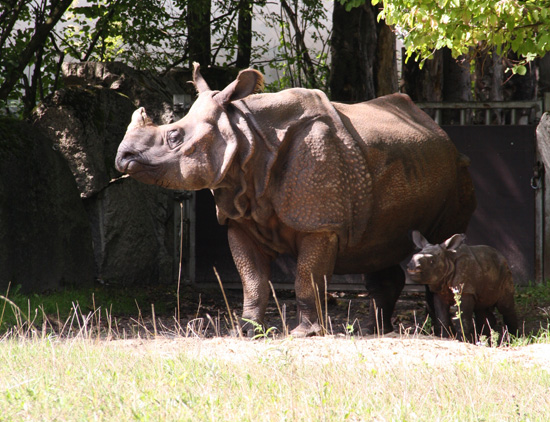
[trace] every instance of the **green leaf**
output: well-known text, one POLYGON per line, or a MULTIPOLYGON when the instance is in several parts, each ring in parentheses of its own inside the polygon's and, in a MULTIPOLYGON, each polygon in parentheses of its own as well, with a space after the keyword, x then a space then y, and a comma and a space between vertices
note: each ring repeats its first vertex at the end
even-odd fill
POLYGON ((523 76, 527 73, 527 69, 526 66, 520 65, 519 65, 515 67, 514 66, 513 73, 523 76))

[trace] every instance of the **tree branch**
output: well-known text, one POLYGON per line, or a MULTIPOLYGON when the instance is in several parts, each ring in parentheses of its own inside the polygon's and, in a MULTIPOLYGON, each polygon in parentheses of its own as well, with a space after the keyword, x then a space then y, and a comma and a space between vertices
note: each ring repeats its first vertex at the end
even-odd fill
MULTIPOLYGON (((10 19, 5 27, 2 32, 2 36, 0 38, 0 59, 1 57, 1 52, 4 47, 4 45, 12 30, 21 12, 23 4, 24 4, 25 0, 19 0, 12 10, 10 19)), ((2 15, 3 21, 7 16, 8 12, 7 11, 2 15)))
POLYGON ((72 3, 73 0, 60 0, 52 5, 51 13, 43 24, 38 25, 31 39, 19 56, 17 64, 11 68, 6 69, 6 76, 4 82, 0 87, 0 101, 5 101, 19 79, 35 53, 44 43, 48 36, 62 16, 72 3))
POLYGON ((89 60, 89 58, 93 52, 97 43, 103 34, 105 30, 107 25, 114 14, 116 10, 116 8, 120 2, 120 0, 116 0, 111 6, 107 15, 100 18, 96 24, 96 28, 97 30, 87 51, 83 59, 81 59, 81 62, 85 62, 89 60))
POLYGON ((302 59, 305 66, 304 70, 307 78, 311 86, 314 87, 316 86, 316 82, 314 66, 312 61, 309 55, 308 50, 305 44, 304 35, 299 26, 296 15, 289 5, 286 0, 281 0, 281 4, 291 23, 294 29, 295 33, 296 45, 298 54, 302 59))

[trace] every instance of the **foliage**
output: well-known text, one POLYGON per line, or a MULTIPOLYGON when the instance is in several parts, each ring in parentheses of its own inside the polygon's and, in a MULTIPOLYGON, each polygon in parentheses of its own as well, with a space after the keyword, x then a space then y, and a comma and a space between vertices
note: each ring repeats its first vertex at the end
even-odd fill
MULTIPOLYGON (((187 35, 186 0, 142 0, 138 2, 127 0, 92 0, 85 2, 72 2, 68 0, 53 0, 37 2, 33 0, 4 0, 0 9, 0 107, 5 112, 21 111, 24 102, 23 116, 29 116, 35 104, 60 87, 61 64, 65 61, 101 61, 120 60, 137 69, 146 69, 164 73, 176 66, 189 64, 189 41, 187 35), (34 43, 32 53, 28 58, 24 53, 40 31, 42 43, 34 43), (43 22, 50 22, 55 8, 57 21, 52 26, 44 27, 43 22)), ((221 0, 212 0, 210 30, 212 39, 211 50, 211 64, 230 66, 235 63, 238 10, 240 3, 221 0)), ((261 52, 263 39, 257 36, 257 49, 261 52)), ((253 2, 260 7, 265 6, 265 0, 253 2)))
MULTIPOLYGON (((381 4, 379 19, 384 19, 388 24, 393 26, 402 37, 407 51, 407 58, 413 57, 425 59, 430 58, 434 51, 445 47, 449 48, 455 58, 466 54, 474 55, 487 47, 496 47, 497 54, 504 56, 511 52, 519 59, 512 68, 514 73, 525 74, 527 70, 524 64, 546 54, 550 49, 550 0, 371 0, 374 5, 381 4)), ((349 9, 364 3, 364 0, 338 0, 349 9)))
POLYGON ((57 85, 60 65, 64 57, 55 40, 51 35, 53 29, 72 2, 71 0, 54 0, 38 2, 30 0, 6 0, 1 2, 2 6, 0 10, 0 107, 6 107, 15 100, 22 100, 26 114, 30 112, 37 98, 43 99, 50 89, 55 89, 57 85))
MULTIPOLYGON (((66 27, 63 38, 71 55, 81 61, 92 60, 104 61, 115 59, 124 61, 137 69, 146 69, 164 72, 183 63, 187 65, 189 41, 187 37, 187 21, 186 16, 187 0, 143 0, 138 2, 127 0, 94 0, 83 6, 73 7, 65 17, 66 27)), ((238 2, 229 2, 221 0, 213 0, 213 7, 210 25, 213 41, 211 54, 213 63, 226 64, 226 60, 231 61, 235 52, 234 43, 236 36, 236 20, 238 9, 238 2), (219 54, 223 49, 227 49, 227 55, 219 54)))
MULTIPOLYGON (((188 37, 187 0, 142 0, 138 2, 127 0, 94 0, 73 3, 69 0, 53 0, 38 2, 31 0, 2 0, 8 7, 0 13, 0 106, 6 112, 22 112, 23 116, 29 116, 35 104, 61 86, 61 66, 64 61, 122 61, 137 69, 146 69, 164 73, 176 66, 187 65, 190 60, 190 41, 188 37), (32 54, 23 61, 22 56, 39 32, 42 24, 50 19, 56 6, 64 6, 57 13, 58 24, 49 27, 41 43, 35 45, 32 54)), ((280 12, 270 12, 265 0, 245 0, 254 6, 254 16, 264 20, 268 26, 276 32, 279 41, 274 60, 265 60, 265 54, 271 51, 262 35, 252 30, 251 64, 262 69, 266 66, 271 67, 282 74, 280 84, 267 88, 273 90, 291 86, 325 87, 328 79, 326 21, 326 12, 322 3, 315 0, 283 0, 280 12), (315 43, 321 46, 318 51, 310 47, 315 43)), ((234 66, 239 45, 238 20, 244 1, 211 0, 210 32, 211 36, 210 65, 234 66)))
POLYGON ((519 306, 528 307, 546 307, 550 306, 550 280, 539 284, 529 283, 529 285, 524 287, 518 287, 516 294, 516 302, 519 306))
POLYGON ((326 30, 327 15, 323 3, 316 0, 282 0, 280 10, 266 13, 261 17, 267 27, 275 33, 279 42, 276 48, 275 59, 267 64, 277 73, 277 80, 271 84, 266 86, 267 91, 276 91, 286 88, 299 86, 309 88, 328 89, 328 78, 329 70, 328 59, 329 37, 326 30))

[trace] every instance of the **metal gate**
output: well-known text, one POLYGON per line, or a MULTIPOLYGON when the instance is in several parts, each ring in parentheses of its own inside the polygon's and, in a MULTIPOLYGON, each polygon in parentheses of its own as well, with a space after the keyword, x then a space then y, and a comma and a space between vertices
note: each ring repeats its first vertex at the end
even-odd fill
POLYGON ((531 182, 535 160, 535 126, 443 126, 459 150, 471 159, 470 171, 474 183, 478 205, 470 223, 467 233, 467 244, 485 244, 493 246, 504 254, 510 264, 516 285, 523 285, 535 280, 535 191, 531 186, 531 182))

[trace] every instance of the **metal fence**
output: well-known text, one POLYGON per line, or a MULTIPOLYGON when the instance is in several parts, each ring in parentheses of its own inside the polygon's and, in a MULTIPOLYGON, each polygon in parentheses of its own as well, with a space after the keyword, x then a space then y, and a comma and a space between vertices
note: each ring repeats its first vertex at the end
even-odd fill
POLYGON ((477 102, 417 102, 417 106, 428 112, 438 124, 463 125, 477 124, 490 125, 527 125, 534 124, 540 119, 545 103, 541 100, 533 101, 499 101, 477 102), (445 116, 446 113, 451 116, 445 116))

